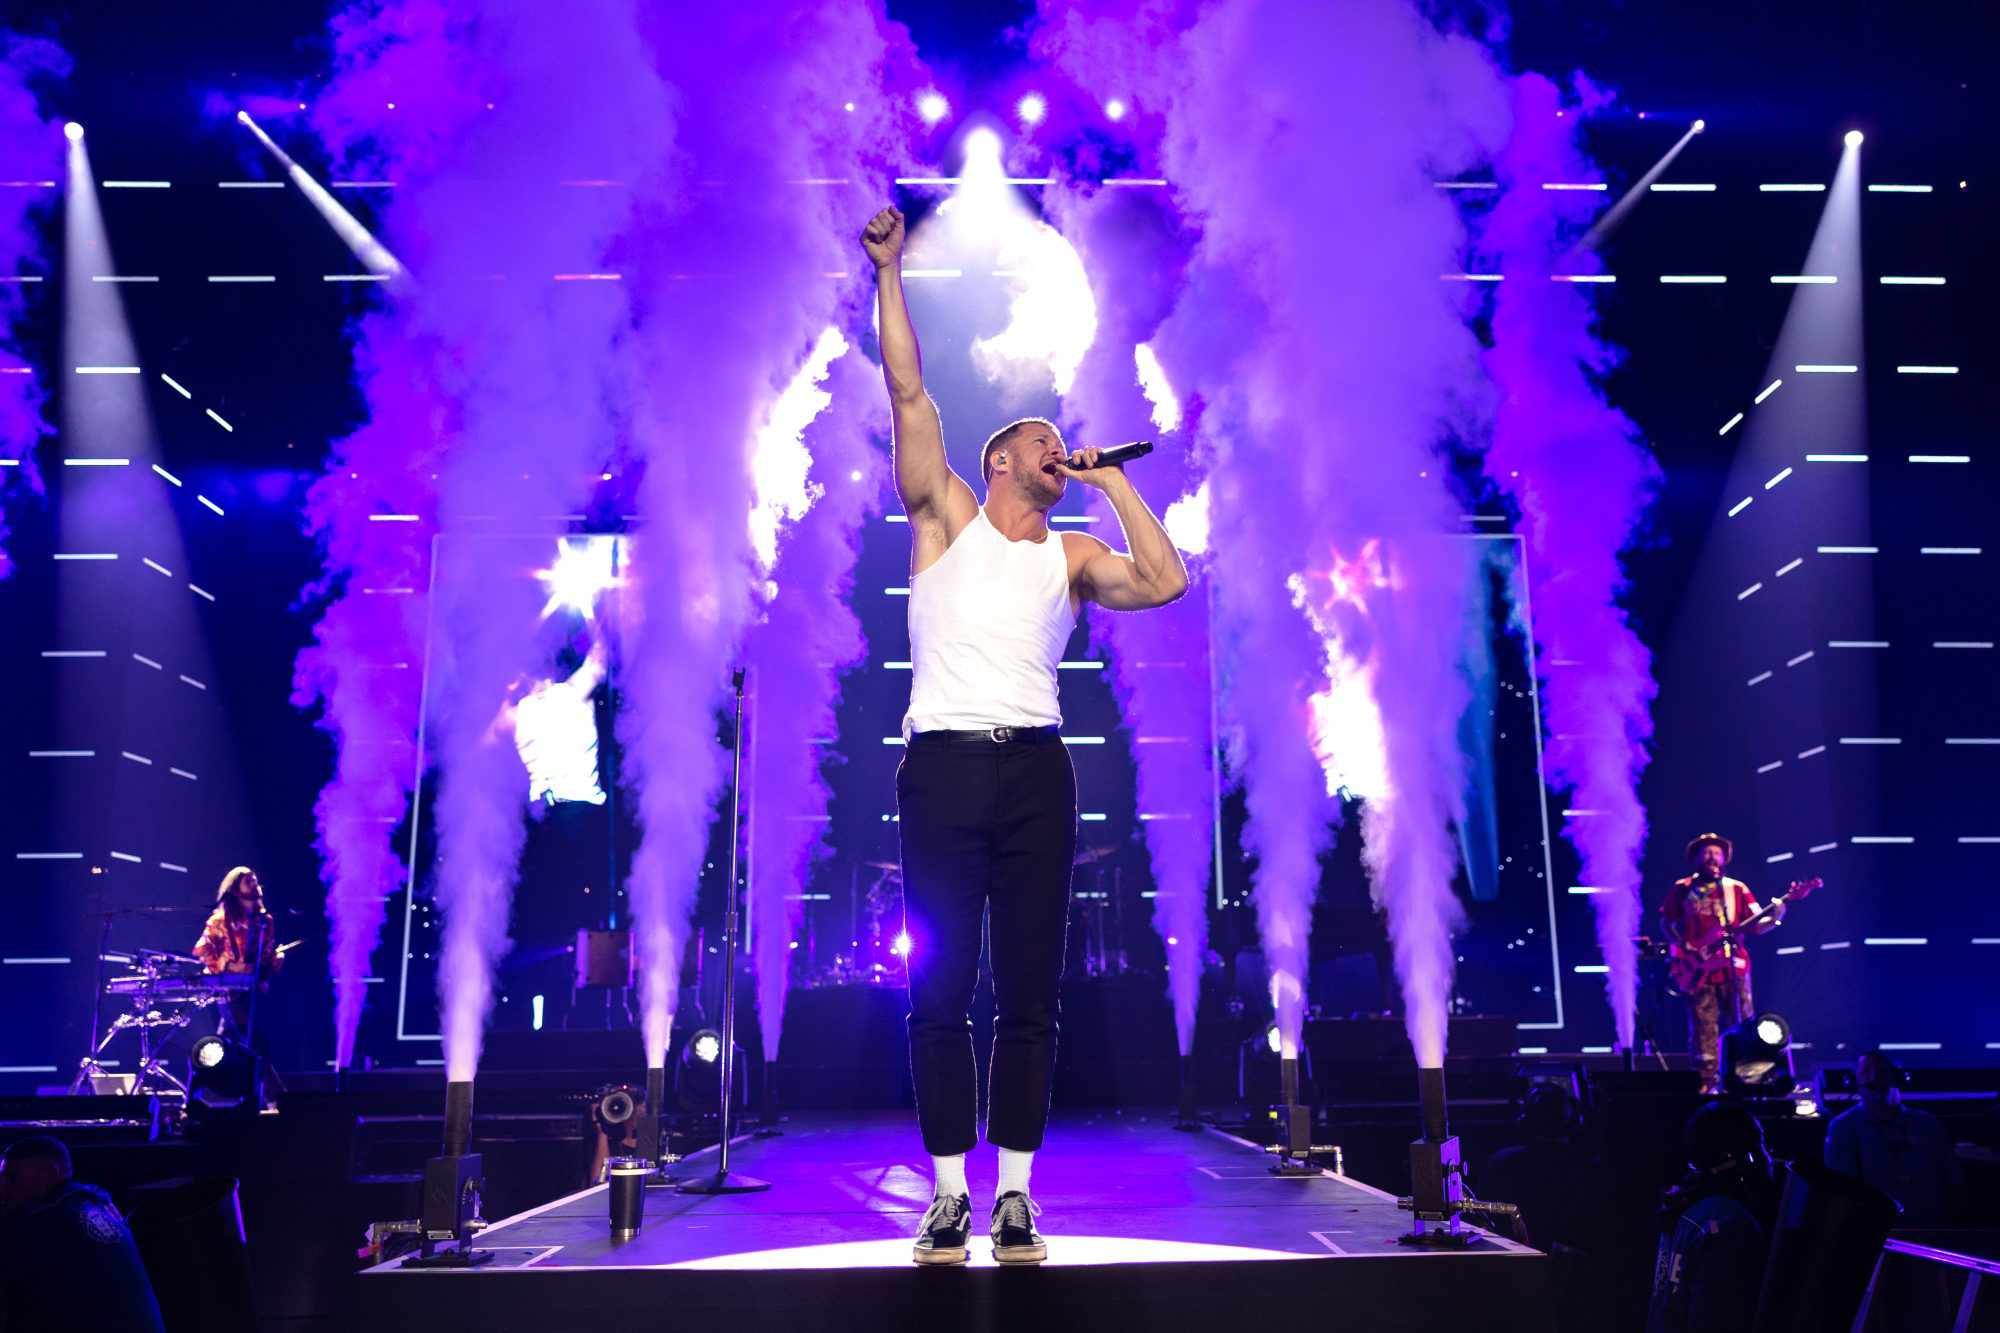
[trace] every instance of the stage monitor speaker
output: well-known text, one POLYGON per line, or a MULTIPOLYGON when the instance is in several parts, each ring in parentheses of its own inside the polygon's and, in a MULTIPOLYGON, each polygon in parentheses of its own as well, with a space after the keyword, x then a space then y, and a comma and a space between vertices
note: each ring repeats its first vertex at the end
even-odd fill
POLYGON ((622 930, 596 930, 578 929, 575 946, 576 988, 597 987, 623 988, 632 985, 633 971, 630 932, 622 930))

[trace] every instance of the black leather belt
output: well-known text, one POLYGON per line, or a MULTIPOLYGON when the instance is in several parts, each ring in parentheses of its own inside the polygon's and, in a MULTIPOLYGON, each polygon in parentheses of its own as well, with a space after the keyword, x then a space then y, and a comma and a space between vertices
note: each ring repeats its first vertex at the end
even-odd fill
POLYGON ((1004 726, 977 730, 932 730, 914 733, 910 743, 1043 744, 1060 741, 1060 729, 1056 726, 1030 727, 1011 727, 1004 726))

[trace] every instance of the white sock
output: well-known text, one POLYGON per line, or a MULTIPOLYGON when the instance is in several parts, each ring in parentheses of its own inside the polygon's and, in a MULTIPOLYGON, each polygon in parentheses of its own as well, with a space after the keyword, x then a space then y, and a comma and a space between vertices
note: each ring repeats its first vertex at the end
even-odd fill
POLYGON ((964 1195, 969 1192, 965 1172, 965 1154, 947 1156, 933 1156, 934 1172, 934 1197, 964 1195))
POLYGON ((999 1179, 996 1189, 996 1199, 1007 1193, 1014 1192, 1028 1193, 1030 1177, 1034 1156, 1034 1151, 1020 1151, 1000 1148, 998 1152, 999 1162, 999 1179))

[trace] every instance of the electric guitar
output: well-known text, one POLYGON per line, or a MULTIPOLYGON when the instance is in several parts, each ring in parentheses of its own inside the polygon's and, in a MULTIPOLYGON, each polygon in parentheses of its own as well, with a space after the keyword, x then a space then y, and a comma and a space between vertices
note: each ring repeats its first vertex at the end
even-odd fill
POLYGON ((1765 922, 1780 905, 1803 900, 1824 883, 1816 877, 1795 882, 1754 915, 1738 925, 1721 927, 1701 937, 1682 941, 1672 947, 1669 962, 1670 975, 1675 989, 1682 995, 1691 995, 1703 986, 1716 985, 1748 969, 1748 958, 1739 945, 1741 938, 1765 922))

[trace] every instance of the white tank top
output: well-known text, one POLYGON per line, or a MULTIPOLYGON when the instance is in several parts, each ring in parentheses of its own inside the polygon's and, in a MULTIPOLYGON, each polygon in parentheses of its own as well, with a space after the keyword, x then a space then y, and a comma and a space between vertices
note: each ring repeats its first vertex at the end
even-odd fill
POLYGON ((990 524, 982 509, 935 564, 912 577, 909 612, 913 676, 911 702, 902 727, 906 741, 914 732, 1060 725, 1057 665, 1077 620, 1071 604, 1067 558, 1060 534, 1051 530, 1043 541, 1009 541, 990 524))

